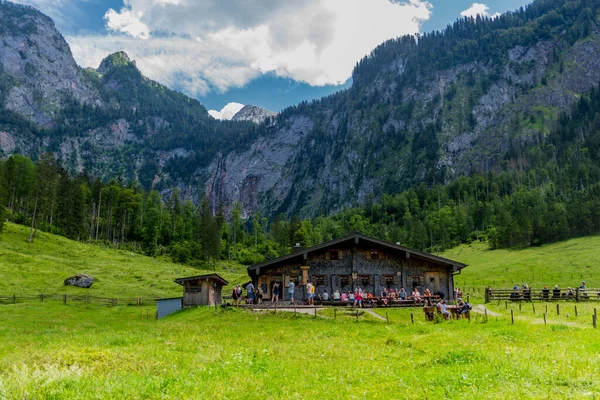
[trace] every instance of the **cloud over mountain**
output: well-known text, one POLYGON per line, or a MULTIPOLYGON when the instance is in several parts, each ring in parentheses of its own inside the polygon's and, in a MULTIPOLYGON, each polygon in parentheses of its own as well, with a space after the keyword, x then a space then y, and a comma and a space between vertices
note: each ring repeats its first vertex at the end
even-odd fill
POLYGON ((465 17, 469 17, 476 18, 477 16, 493 18, 499 17, 500 13, 496 13, 492 15, 489 14, 489 7, 485 4, 477 3, 473 3, 470 8, 461 12, 461 16, 465 17))
POLYGON ((219 111, 213 110, 209 110, 208 112, 213 118, 221 120, 231 120, 245 105, 234 102, 230 102, 219 111))
POLYGON ((85 66, 96 66, 106 54, 123 49, 134 58, 145 75, 169 85, 175 82, 177 87, 191 95, 203 95, 210 91, 225 91, 232 87, 240 87, 259 75, 270 72, 315 86, 344 83, 350 76, 353 67, 358 60, 383 41, 401 35, 419 32, 420 24, 430 17, 432 5, 424 0, 393 1, 389 0, 298 0, 294 1, 264 0, 230 0, 226 8, 219 0, 126 0, 123 8, 119 10, 110 9, 105 15, 106 27, 111 36, 92 35, 66 37, 78 62, 85 66))

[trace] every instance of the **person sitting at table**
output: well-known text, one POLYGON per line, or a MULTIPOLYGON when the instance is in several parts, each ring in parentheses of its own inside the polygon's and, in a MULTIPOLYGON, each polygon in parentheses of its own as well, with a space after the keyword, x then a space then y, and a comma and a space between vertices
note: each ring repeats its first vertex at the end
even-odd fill
POLYGON ((354 302, 355 298, 355 296, 353 292, 351 290, 348 295, 348 301, 354 302))
POLYGON ((335 301, 339 301, 340 299, 340 295, 339 290, 336 289, 333 294, 333 300, 335 301))
POLYGON ((372 292, 368 292, 366 300, 367 304, 372 305, 373 303, 373 297, 374 299, 372 292))
POLYGON ((344 292, 346 291, 342 292, 341 297, 341 301, 347 301, 348 299, 346 292, 344 292))
POLYGON ((396 291, 392 288, 390 288, 389 299, 393 301, 393 300, 397 299, 397 295, 396 291))
POLYGON ((462 298, 458 298, 456 308, 457 306, 457 312, 459 316, 465 316, 469 313, 472 308, 468 303, 464 302, 462 298))
POLYGON ((383 298, 387 298, 388 294, 387 289, 384 287, 381 292, 380 296, 383 298))
POLYGON ((415 303, 420 305, 422 303, 422 299, 421 295, 416 287, 415 287, 412 293, 412 296, 415 301, 415 303))
POLYGON ((406 300, 406 297, 407 295, 404 288, 401 288, 400 293, 399 291, 399 296, 400 300, 406 300))
POLYGON ((322 300, 324 301, 328 301, 329 299, 329 295, 327 291, 325 290, 322 295, 322 300))
POLYGON ((444 319, 448 320, 450 317, 450 313, 447 308, 445 301, 446 300, 441 299, 440 300, 437 304, 437 308, 444 318, 444 319))
POLYGON ((432 303, 431 298, 432 296, 430 291, 429 288, 426 288, 423 296, 426 304, 430 306, 432 303))

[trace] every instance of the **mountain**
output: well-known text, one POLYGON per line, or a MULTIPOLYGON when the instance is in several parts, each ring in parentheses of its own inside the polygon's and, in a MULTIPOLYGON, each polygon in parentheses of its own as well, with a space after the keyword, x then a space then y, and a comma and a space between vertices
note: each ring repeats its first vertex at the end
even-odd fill
POLYGON ((266 114, 251 107, 233 121, 214 121, 200 103, 144 77, 125 53, 110 54, 96 70, 77 67, 68 46, 49 18, 30 7, 0 1, 0 149, 5 157, 16 152, 35 157, 45 151, 53 151, 69 171, 137 182, 165 193, 177 185, 185 197, 195 200, 206 192, 214 210, 240 201, 245 216, 260 211, 264 216, 282 213, 309 216, 332 213, 349 206, 359 205, 420 185, 448 184, 463 175, 512 169, 526 170, 531 162, 524 150, 547 147, 546 140, 559 115, 600 82, 600 0, 538 0, 526 8, 492 19, 461 19, 443 31, 389 40, 378 47, 354 67, 352 88, 311 103, 305 102, 268 117, 266 125, 249 122, 266 114))
POLYGON ((253 122, 257 124, 263 123, 266 119, 270 117, 275 117, 276 113, 266 110, 256 106, 250 105, 246 105, 232 117, 232 121, 248 121, 253 122))
POLYGON ((600 37, 597 23, 599 6, 598 0, 574 1, 538 0, 528 7, 493 19, 462 19, 443 31, 424 35, 419 38, 405 37, 387 41, 358 63, 353 73, 353 85, 350 89, 309 104, 305 103, 282 111, 277 118, 277 124, 265 130, 250 149, 224 154, 213 161, 210 168, 209 192, 214 203, 240 201, 248 212, 256 209, 272 213, 295 212, 305 216, 328 214, 424 183, 428 186, 448 183, 463 175, 510 168, 526 168, 528 160, 518 156, 519 150, 542 145, 559 114, 568 109, 573 102, 600 82, 600 37))

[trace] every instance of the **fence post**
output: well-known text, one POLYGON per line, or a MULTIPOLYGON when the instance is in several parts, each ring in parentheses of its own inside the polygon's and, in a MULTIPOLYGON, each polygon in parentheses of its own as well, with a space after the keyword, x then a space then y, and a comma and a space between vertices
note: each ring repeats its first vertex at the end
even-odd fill
POLYGON ((388 325, 389 323, 389 318, 387 310, 386 312, 386 319, 388 325))
POLYGON ((522 309, 522 302, 519 302, 519 310, 521 313, 522 309))
POLYGON ((16 303, 16 295, 13 295, 13 303, 16 303))
POLYGON ((505 301, 505 309, 508 309, 508 303, 509 302, 505 301))
POLYGON ((137 299, 137 306, 140 306, 141 300, 139 296, 137 299))
POLYGON ((358 322, 358 310, 356 310, 356 322, 358 322))
POLYGON ((486 304, 489 303, 490 299, 490 290, 491 289, 487 288, 485 290, 485 302, 486 304))
MULTIPOLYGON (((411 315, 411 323, 415 324, 414 323, 414 314, 413 313, 409 314, 411 315)), ((387 313, 386 314, 387 316, 387 313)))
POLYGON ((66 304, 67 302, 67 294, 64 294, 63 299, 63 303, 66 304))
POLYGON ((42 292, 40 295, 40 301, 43 302, 44 300, 44 295, 42 292))
POLYGON ((314 317, 316 320, 317 316, 317 309, 315 306, 314 311, 314 317))
POLYGON ((578 288, 576 288, 576 302, 580 302, 580 289, 578 288))
POLYGON ((543 314, 544 318, 544 324, 546 325, 547 324, 546 313, 543 314))
POLYGON ((556 305, 557 316, 560 315, 560 310, 558 302, 556 305))
POLYGON ((337 310, 334 306, 334 320, 338 319, 337 318, 337 310))
POLYGON ((533 302, 531 303, 532 305, 532 310, 535 315, 535 306, 533 302))
POLYGON ((593 327, 596 328, 597 328, 597 316, 598 315, 594 314, 592 316, 593 327))
POLYGON ((578 312, 576 304, 574 307, 575 315, 577 318, 578 316, 578 312))
POLYGON ((512 309, 511 310, 511 321, 514 326, 514 313, 512 309))

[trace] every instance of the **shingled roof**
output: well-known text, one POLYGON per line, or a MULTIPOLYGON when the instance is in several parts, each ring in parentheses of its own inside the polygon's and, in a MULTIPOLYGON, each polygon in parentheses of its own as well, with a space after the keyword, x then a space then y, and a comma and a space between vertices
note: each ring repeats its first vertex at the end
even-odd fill
POLYGON ((468 265, 466 264, 413 249, 391 242, 371 237, 358 233, 353 234, 337 239, 332 240, 321 244, 270 260, 249 266, 248 271, 277 264, 281 262, 293 259, 299 257, 303 258, 310 253, 329 248, 348 242, 353 241, 358 244, 361 241, 381 246, 381 247, 404 252, 422 259, 430 260, 446 266, 451 267, 457 272, 468 265))

